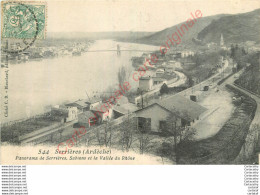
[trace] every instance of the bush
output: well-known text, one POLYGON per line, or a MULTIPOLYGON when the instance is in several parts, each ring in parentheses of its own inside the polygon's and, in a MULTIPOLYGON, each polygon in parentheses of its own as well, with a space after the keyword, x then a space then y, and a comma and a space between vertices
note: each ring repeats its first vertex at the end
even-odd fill
POLYGON ((160 89, 160 93, 161 95, 164 94, 168 94, 169 93, 169 89, 167 85, 167 84, 164 83, 161 87, 160 89))

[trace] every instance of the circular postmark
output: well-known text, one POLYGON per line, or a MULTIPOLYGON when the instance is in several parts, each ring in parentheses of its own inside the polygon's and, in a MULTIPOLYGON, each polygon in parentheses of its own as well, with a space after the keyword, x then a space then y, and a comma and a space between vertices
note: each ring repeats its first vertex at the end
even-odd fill
POLYGON ((3 38, 6 40, 6 44, 7 43, 5 47, 2 47, 2 51, 11 54, 18 54, 25 51, 26 50, 33 45, 33 44, 36 40, 39 30, 39 25, 35 14, 32 9, 28 6, 20 2, 7 2, 10 4, 18 5, 14 8, 10 8, 12 14, 8 16, 8 24, 17 29, 19 30, 12 33, 17 34, 22 32, 25 28, 28 28, 28 24, 31 25, 33 20, 35 23, 35 33, 32 38, 24 38, 20 39, 14 38, 3 38), (9 48, 8 42, 11 42, 16 47, 9 48))

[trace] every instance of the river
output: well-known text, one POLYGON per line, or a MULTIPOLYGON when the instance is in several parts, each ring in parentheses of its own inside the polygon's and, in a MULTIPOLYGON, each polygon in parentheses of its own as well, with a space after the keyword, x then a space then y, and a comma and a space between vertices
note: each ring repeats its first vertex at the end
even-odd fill
MULTIPOLYGON (((64 56, 51 59, 43 59, 39 61, 30 61, 18 64, 9 64, 8 81, 8 117, 1 116, 2 123, 29 117, 44 112, 47 106, 59 104, 69 101, 75 101, 79 99, 87 98, 86 91, 91 96, 100 94, 100 92, 106 91, 109 86, 117 86, 118 81, 117 76, 118 69, 122 66, 125 66, 131 78, 133 70, 131 59, 134 56, 141 56, 143 52, 137 51, 122 51, 119 57, 115 51, 103 52, 88 52, 84 53, 80 56, 64 56)), ((121 50, 127 49, 130 50, 158 50, 158 47, 154 46, 139 44, 121 42, 117 42, 112 40, 99 40, 90 46, 89 51, 116 49, 119 43, 121 50)), ((138 84, 131 82, 131 86, 135 87, 138 84)))

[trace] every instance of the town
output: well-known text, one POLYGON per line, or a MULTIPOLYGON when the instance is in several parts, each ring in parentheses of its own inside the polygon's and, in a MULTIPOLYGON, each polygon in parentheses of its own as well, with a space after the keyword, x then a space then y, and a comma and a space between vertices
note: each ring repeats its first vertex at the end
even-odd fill
POLYGON ((46 43, 38 43, 34 45, 33 45, 24 51, 19 53, 15 53, 15 51, 21 50, 22 46, 22 42, 20 43, 15 42, 6 40, 1 45, 1 47, 2 51, 8 50, 11 53, 2 52, 1 54, 1 61, 4 62, 8 59, 9 64, 17 64, 35 60, 50 59, 65 56, 79 56, 83 53, 88 51, 89 46, 94 42, 92 41, 79 41, 73 40, 69 42, 64 41, 60 41, 57 45, 57 42, 55 45, 51 42, 50 41, 46 43))
MULTIPOLYGON (((191 40, 195 46, 183 43, 170 47, 167 43, 156 50, 144 51, 139 55, 131 56, 131 68, 121 65, 116 73, 119 81, 108 90, 89 94, 84 86, 79 86, 80 90, 86 91, 86 97, 49 106, 44 113, 21 120, 3 123, 1 141, 5 144, 32 145, 45 144, 54 146, 57 153, 64 154, 69 150, 82 146, 87 147, 96 146, 128 152, 133 152, 158 156, 163 164, 167 162, 173 164, 218 164, 250 162, 256 161, 256 155, 259 150, 259 93, 259 85, 255 86, 259 78, 257 74, 260 70, 259 59, 260 45, 253 41, 246 41, 239 43, 231 43, 226 40, 227 34, 219 33, 215 41, 205 43, 197 37, 191 40)), ((14 64, 39 59, 50 59, 69 55, 76 58, 89 52, 114 52, 114 57, 120 59, 125 51, 122 42, 116 42, 116 48, 99 51, 89 49, 97 40, 61 41, 54 46, 51 41, 37 43, 24 52, 17 54, 2 53, 2 61, 14 64)), ((20 45, 6 42, 1 46, 14 51, 19 49, 20 45)), ((197 23, 201 22, 199 18, 196 11, 197 23)), ((125 155, 124 160, 133 160, 125 155)), ((183 37, 189 34, 188 30, 183 37)), ((102 160, 108 160, 105 156, 102 160)))

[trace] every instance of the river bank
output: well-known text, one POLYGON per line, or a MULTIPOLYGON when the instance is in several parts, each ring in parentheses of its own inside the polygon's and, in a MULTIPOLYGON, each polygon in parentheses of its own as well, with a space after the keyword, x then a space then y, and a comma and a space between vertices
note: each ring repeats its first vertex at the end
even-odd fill
MULTIPOLYGON (((110 40, 98 40, 87 49, 91 51, 95 50, 96 52, 86 52, 79 56, 65 56, 54 58, 24 62, 24 63, 9 65, 8 84, 8 109, 9 113, 8 117, 1 116, 1 122, 3 123, 31 117, 47 112, 49 107, 55 105, 77 100, 87 98, 86 91, 89 96, 99 95, 107 91, 110 86, 117 86, 118 81, 117 74, 120 67, 125 66, 128 72, 132 73, 133 69, 131 65, 131 58, 134 56, 140 56, 142 52, 134 50, 154 50, 155 46, 126 43, 122 43, 110 40), (98 52, 97 50, 103 50, 111 48, 116 48, 119 43, 122 49, 125 47, 132 48, 128 51, 122 52, 119 57, 116 52, 98 52)), ((133 81, 132 86, 137 85, 133 81)))

